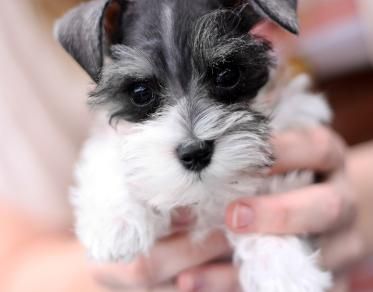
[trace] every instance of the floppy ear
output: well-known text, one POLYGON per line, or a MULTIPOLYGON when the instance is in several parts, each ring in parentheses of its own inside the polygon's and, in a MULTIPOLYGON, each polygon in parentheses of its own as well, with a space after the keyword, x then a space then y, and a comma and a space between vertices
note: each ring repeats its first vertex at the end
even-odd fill
POLYGON ((264 17, 268 18, 280 25, 282 27, 293 33, 297 34, 299 29, 298 27, 297 8, 297 0, 220 0, 220 2, 224 7, 229 8, 235 8, 244 7, 244 12, 249 22, 254 25, 260 20, 264 17))
POLYGON ((297 34, 299 30, 297 12, 297 0, 252 0, 254 9, 261 14, 266 16, 277 23, 284 28, 293 33, 297 34))
POLYGON ((121 27, 124 12, 127 6, 127 0, 94 0, 89 2, 84 3, 70 11, 57 22, 55 26, 55 35, 57 39, 68 53, 76 60, 91 77, 96 82, 98 82, 103 64, 104 57, 109 54, 110 46, 122 40, 121 27))

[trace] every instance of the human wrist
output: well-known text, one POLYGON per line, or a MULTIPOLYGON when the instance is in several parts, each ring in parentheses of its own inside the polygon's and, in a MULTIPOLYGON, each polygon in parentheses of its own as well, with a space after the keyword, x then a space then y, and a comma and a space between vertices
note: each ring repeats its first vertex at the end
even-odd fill
POLYGON ((10 291, 19 292, 28 290, 35 291, 49 291, 60 292, 65 291, 76 292, 85 291, 100 292, 104 291, 99 288, 93 280, 90 271, 88 262, 81 247, 75 240, 57 237, 45 237, 28 244, 20 251, 18 256, 8 260, 6 273, 1 275, 5 278, 0 289, 2 291, 10 291))

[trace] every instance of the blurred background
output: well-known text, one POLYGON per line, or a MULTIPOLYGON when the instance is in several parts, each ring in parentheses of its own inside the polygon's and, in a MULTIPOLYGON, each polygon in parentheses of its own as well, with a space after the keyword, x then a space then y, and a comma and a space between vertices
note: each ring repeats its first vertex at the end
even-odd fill
MULTIPOLYGON (((12 1, 0 0, 0 167, 0 212, 6 220, 13 220, 13 211, 28 214, 26 222, 15 222, 23 226, 32 226, 31 221, 44 222, 45 227, 53 232, 64 229, 67 233, 60 236, 71 237, 71 213, 68 203, 68 189, 72 182, 73 165, 77 158, 81 144, 88 134, 91 116, 85 104, 86 96, 91 81, 53 39, 53 22, 68 9, 82 1, 76 0, 18 0, 12 1)), ((274 34, 279 51, 289 64, 298 70, 306 71, 314 76, 316 89, 326 93, 335 114, 334 127, 351 146, 373 139, 373 0, 302 0, 300 5, 301 25, 301 36, 296 38, 279 31, 274 34)), ((373 270, 369 261, 357 270, 353 278, 354 291, 373 291, 373 270)), ((2 284, 6 282, 8 268, 10 243, 4 246, 0 245, 0 291, 22 291, 15 288, 11 290, 1 290, 2 284)), ((16 227, 4 230, 0 221, 0 236, 18 232, 16 227)), ((18 275, 19 279, 27 279, 27 270, 18 275)), ((76 291, 67 287, 64 291, 76 291)), ((32 232, 26 229, 23 233, 32 232)))

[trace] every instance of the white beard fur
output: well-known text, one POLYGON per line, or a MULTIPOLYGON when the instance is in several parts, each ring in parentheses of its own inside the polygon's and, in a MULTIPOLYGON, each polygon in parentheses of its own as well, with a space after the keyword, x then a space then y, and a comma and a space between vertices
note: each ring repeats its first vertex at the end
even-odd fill
MULTIPOLYGON (((219 228, 224 229, 234 249, 234 258, 240 269, 240 282, 244 292, 325 292, 331 285, 331 275, 318 266, 318 252, 313 250, 306 239, 294 236, 234 235, 224 227, 224 215, 226 206, 232 201, 240 197, 260 194, 264 192, 277 193, 307 185, 312 182, 312 173, 302 172, 269 178, 252 175, 248 172, 240 173, 241 168, 249 169, 266 163, 266 156, 260 153, 267 147, 254 137, 247 137, 254 141, 242 148, 231 141, 222 141, 220 150, 216 150, 218 158, 223 161, 221 165, 212 163, 210 173, 204 176, 202 182, 186 175, 181 165, 172 155, 171 149, 182 137, 182 130, 176 122, 179 112, 171 110, 167 117, 148 125, 149 129, 138 127, 128 127, 123 130, 106 127, 105 130, 96 130, 85 146, 76 173, 76 186, 73 190, 72 202, 75 208, 77 236, 86 247, 93 259, 100 261, 130 261, 140 254, 146 254, 158 238, 167 235, 170 229, 170 219, 173 208, 180 206, 191 206, 192 210, 197 216, 197 222, 191 236, 199 239, 208 233, 219 228)), ((258 108, 263 107, 262 111, 271 111, 272 117, 271 126, 274 132, 291 128, 310 127, 331 121, 331 113, 323 96, 309 93, 310 79, 305 74, 294 78, 280 93, 275 106, 270 109, 258 104, 258 108)), ((213 122, 216 113, 210 113, 197 131, 201 137, 210 138, 217 134, 203 126, 213 122)))

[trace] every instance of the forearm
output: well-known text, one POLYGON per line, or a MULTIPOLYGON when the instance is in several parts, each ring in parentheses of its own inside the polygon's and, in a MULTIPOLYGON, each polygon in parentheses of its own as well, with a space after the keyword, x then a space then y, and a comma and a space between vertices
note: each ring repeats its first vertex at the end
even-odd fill
POLYGON ((9 292, 34 291, 74 292, 89 291, 93 292, 104 291, 96 286, 92 278, 89 268, 89 264, 81 247, 74 239, 60 232, 47 230, 43 225, 24 214, 3 204, 0 204, 0 227, 1 231, 0 244, 0 291, 9 292))

